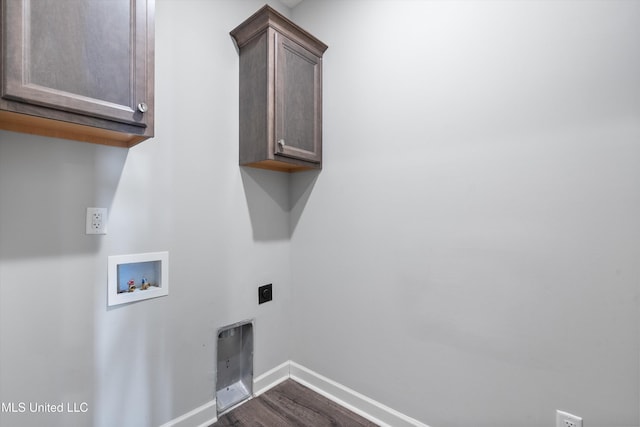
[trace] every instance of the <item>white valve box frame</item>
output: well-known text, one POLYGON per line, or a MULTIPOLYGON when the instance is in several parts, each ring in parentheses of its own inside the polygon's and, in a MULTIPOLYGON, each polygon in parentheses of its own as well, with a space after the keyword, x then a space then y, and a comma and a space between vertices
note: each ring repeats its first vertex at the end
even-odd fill
POLYGON ((154 298, 168 295, 169 290, 168 261, 169 257, 168 252, 158 252, 135 254, 108 256, 108 306, 112 306, 122 304, 154 298), (157 283, 145 290, 137 288, 132 292, 118 292, 118 266, 126 264, 146 263, 149 262, 160 262, 159 277, 156 278, 157 283))

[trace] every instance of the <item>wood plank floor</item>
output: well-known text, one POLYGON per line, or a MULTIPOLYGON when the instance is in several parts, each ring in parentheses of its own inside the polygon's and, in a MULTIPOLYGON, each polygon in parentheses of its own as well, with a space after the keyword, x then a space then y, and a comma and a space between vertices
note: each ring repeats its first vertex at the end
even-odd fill
POLYGON ((246 402, 240 406, 219 417, 217 422, 209 427, 322 427, 326 426, 339 427, 377 427, 377 425, 350 411, 304 386, 292 380, 287 380, 262 394, 246 402))

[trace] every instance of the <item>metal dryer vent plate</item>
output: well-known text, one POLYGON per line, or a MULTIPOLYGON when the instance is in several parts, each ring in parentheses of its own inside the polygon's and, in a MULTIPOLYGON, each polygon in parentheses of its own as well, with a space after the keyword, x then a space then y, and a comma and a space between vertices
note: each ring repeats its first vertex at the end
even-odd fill
POLYGON ((217 349, 216 407, 218 415, 219 414, 252 396, 253 374, 253 321, 246 321, 223 327, 218 330, 217 349))

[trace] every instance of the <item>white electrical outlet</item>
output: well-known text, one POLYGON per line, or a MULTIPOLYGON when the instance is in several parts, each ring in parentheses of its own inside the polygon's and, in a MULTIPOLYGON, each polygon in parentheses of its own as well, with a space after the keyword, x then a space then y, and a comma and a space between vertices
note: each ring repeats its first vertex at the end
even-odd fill
POLYGON ((86 234, 107 234, 107 208, 102 208, 91 207, 87 208, 86 221, 86 234))
POLYGON ((583 427, 582 418, 563 411, 557 410, 556 417, 556 427, 583 427))

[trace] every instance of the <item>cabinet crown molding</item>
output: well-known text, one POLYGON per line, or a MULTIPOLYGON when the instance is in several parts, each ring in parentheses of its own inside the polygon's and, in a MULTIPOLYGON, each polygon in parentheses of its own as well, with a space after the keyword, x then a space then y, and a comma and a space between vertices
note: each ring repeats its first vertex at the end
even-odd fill
POLYGON ((317 56, 321 56, 327 50, 328 46, 317 38, 269 6, 265 5, 233 30, 230 33, 239 48, 243 47, 246 44, 269 27, 288 37, 295 39, 299 39, 305 42, 307 48, 317 56))

